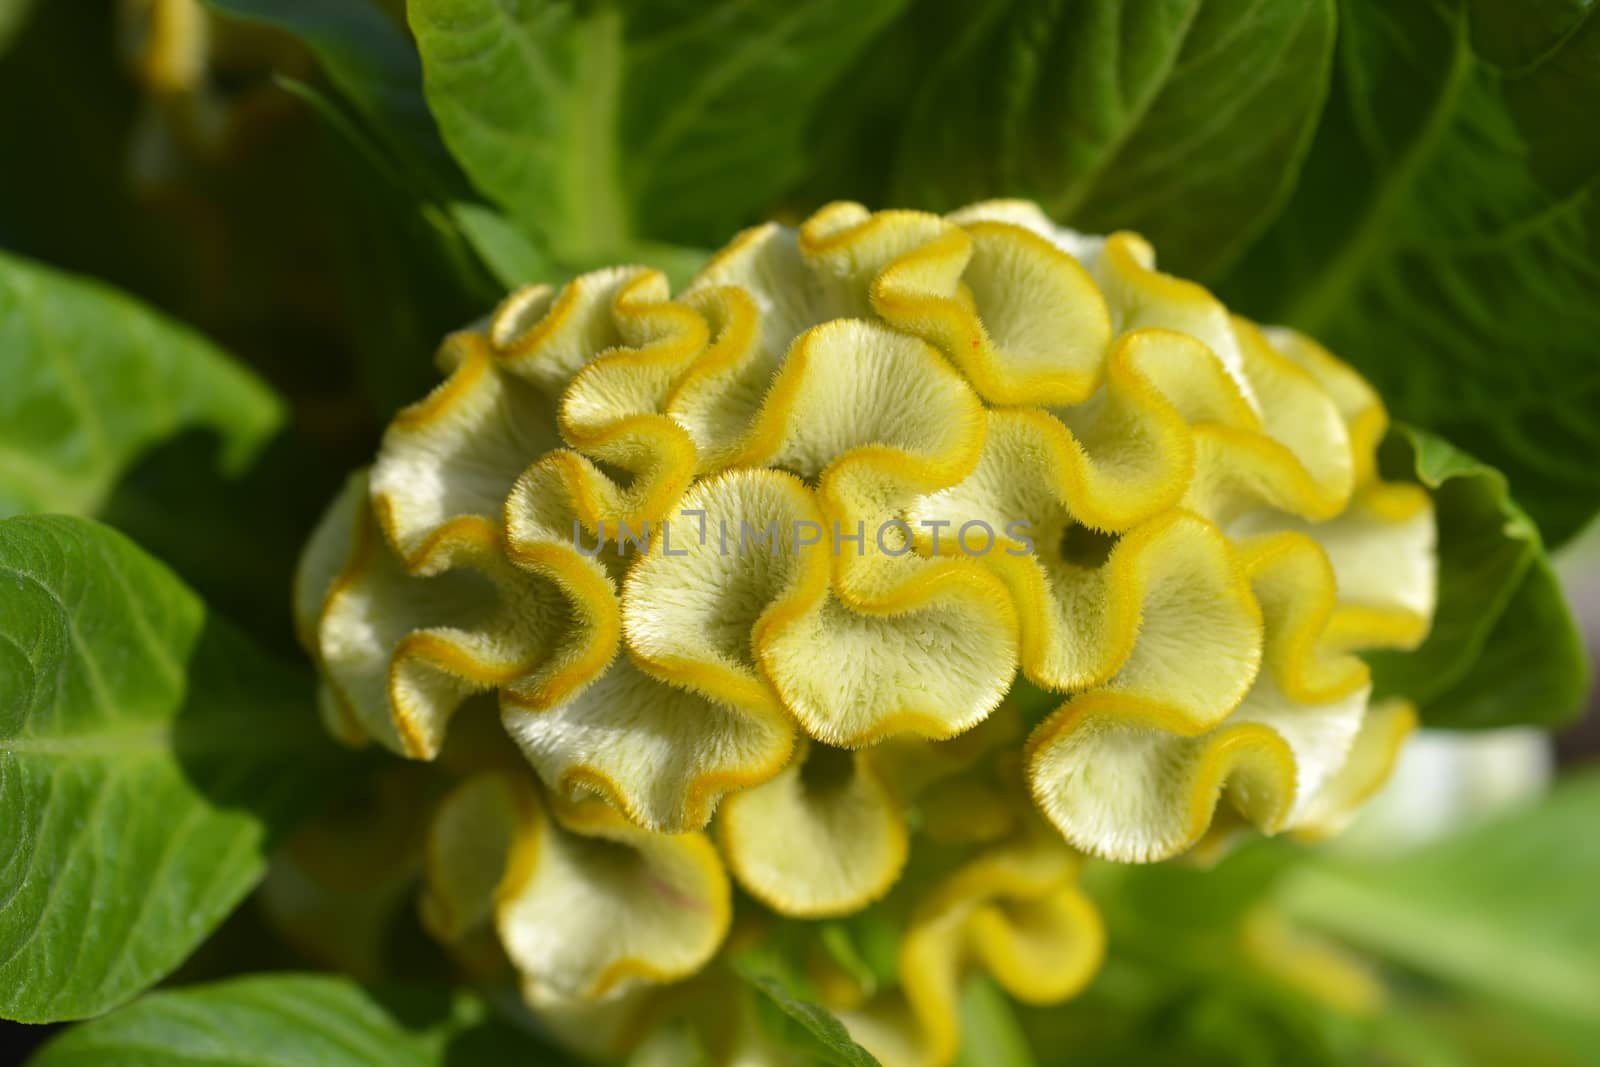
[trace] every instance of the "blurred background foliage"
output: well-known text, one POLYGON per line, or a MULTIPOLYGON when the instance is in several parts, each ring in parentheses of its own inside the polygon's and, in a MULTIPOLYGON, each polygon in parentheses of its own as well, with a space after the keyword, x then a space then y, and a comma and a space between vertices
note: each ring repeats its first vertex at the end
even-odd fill
MULTIPOLYGON (((970 1064, 1582 1064, 1600 1050, 1600 783, 1590 682, 1600 626, 1600 142, 1600 15, 1572 0, 993 0, 747 0, 739 3, 393 0, 0 0, 0 511, 90 514, 131 536, 268 652, 295 658, 286 594, 299 545, 346 472, 367 460, 389 415, 437 380, 429 357, 444 333, 485 314, 505 289, 621 260, 651 263, 680 282, 736 229, 772 217, 794 221, 830 199, 940 210, 983 197, 1027 195, 1068 226, 1143 231, 1168 269, 1200 278, 1246 315, 1309 329, 1376 382, 1400 421, 1384 462, 1432 487, 1440 504, 1444 584, 1437 632, 1416 660, 1374 663, 1380 682, 1419 696, 1429 725, 1500 729, 1425 737, 1349 841, 1323 850, 1258 841, 1215 867, 1090 868, 1089 887, 1107 914, 1114 954, 1086 996, 1058 1010, 1017 1009, 981 981, 963 999, 970 1064), (1552 743, 1517 723, 1563 728, 1552 743)), ((253 901, 218 928, 160 992, 74 1031, 38 1061, 82 1063, 156 1033, 175 1056, 196 1016, 236 1027, 239 1063, 296 1028, 315 1062, 344 1062, 313 1042, 321 1022, 274 1017, 286 998, 324 1002, 388 1062, 465 1064, 554 1054, 498 1023, 474 996, 428 989, 447 971, 408 905, 418 843, 383 819, 396 794, 420 804, 433 787, 425 769, 375 770, 279 852, 253 901), (351 975, 212 983, 238 974, 314 968, 351 975)), ((782 998, 805 994, 797 978, 773 1002, 815 1056, 851 1063, 782 998)), ((858 964, 876 935, 856 929, 835 939, 858 964)), ((49 1032, 7 1026, 19 1049, 49 1032)))

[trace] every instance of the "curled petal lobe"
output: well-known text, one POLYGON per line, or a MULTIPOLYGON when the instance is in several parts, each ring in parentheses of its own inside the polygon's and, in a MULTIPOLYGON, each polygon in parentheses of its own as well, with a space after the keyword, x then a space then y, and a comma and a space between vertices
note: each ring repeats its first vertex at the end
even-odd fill
POLYGON ((622 555, 600 538, 586 542, 574 485, 587 475, 591 464, 575 452, 563 450, 550 454, 526 470, 513 485, 504 505, 503 548, 511 563, 524 572, 541 577, 561 592, 569 606, 570 618, 557 636, 554 652, 539 670, 518 679, 502 690, 502 700, 509 705, 542 709, 562 702, 599 676, 615 658, 622 637, 618 573, 625 565, 622 555))
POLYGON ((1227 798, 1236 813, 1268 834, 1327 821, 1318 811, 1345 787, 1333 784, 1361 771, 1351 770, 1356 746, 1363 733, 1385 734, 1368 710, 1369 678, 1365 665, 1342 651, 1334 631, 1337 589, 1333 569, 1317 543, 1302 533, 1261 535, 1240 545, 1241 563, 1263 626, 1263 662, 1240 699, 1210 720, 1182 715, 1193 703, 1120 692, 1116 682, 1072 700, 1041 725, 1029 742, 1029 769, 1035 797, 1046 814, 1078 848, 1114 859, 1139 862, 1167 858, 1194 846, 1206 835, 1219 800, 1227 798))
POLYGON ((700 314, 708 326, 709 336, 707 351, 678 377, 665 398, 665 411, 687 432, 696 450, 698 471, 707 473, 760 462, 765 443, 758 437, 756 422, 791 342, 790 338, 772 339, 763 333, 764 319, 753 295, 736 286, 712 286, 685 293, 681 300, 700 314))
POLYGON ((1252 588, 1266 621, 1265 666, 1287 697, 1303 703, 1316 703, 1341 697, 1365 685, 1370 674, 1363 662, 1331 646, 1328 630, 1337 606, 1337 582, 1331 564, 1316 542, 1301 533, 1287 532, 1241 541, 1239 546, 1252 588))
MULTIPOLYGON (((302 553, 295 572, 292 610, 298 642, 321 668, 319 629, 325 602, 343 573, 364 549, 367 501, 367 480, 365 470, 352 475, 318 523, 302 553)), ((319 716, 330 735, 344 744, 358 748, 371 738, 347 701, 337 693, 324 672, 318 686, 317 703, 319 716)))
POLYGON ((424 849, 424 891, 419 903, 420 918, 431 933, 445 944, 456 944, 493 921, 496 892, 505 876, 511 852, 528 809, 519 784, 511 776, 484 772, 461 781, 441 802, 431 822, 424 849))
POLYGON ((730 916, 729 886, 714 849, 703 835, 654 834, 635 828, 602 805, 571 805, 547 798, 521 774, 492 772, 464 781, 441 805, 427 846, 424 920, 440 936, 451 941, 485 920, 492 922, 533 1003, 605 1002, 637 988, 669 982, 693 973, 711 957, 727 932, 730 916))
POLYGON ((1093 272, 1105 242, 1103 237, 1082 234, 1055 224, 1035 202, 1019 199, 998 199, 975 203, 947 214, 946 219, 963 227, 984 222, 1004 223, 1024 229, 1043 238, 1093 272))
MULTIPOLYGON (((377 529, 361 477, 331 511, 317 540, 350 541, 347 558, 328 584, 314 623, 315 650, 341 721, 404 755, 430 759, 441 747, 449 718, 468 695, 528 677, 552 656, 569 614, 567 602, 554 585, 512 568, 499 553, 493 527, 464 527, 439 548, 463 565, 422 577, 408 573, 377 529)), ((304 572, 308 585, 321 555, 314 554, 304 572)))
POLYGON ((673 833, 705 827, 722 795, 769 780, 784 766, 793 748, 793 729, 786 719, 759 708, 741 708, 673 686, 645 673, 624 653, 595 681, 567 700, 546 709, 505 704, 503 724, 549 787, 565 798, 601 798, 642 828, 673 833))
POLYGON ((1207 345, 1252 405, 1259 410, 1244 366, 1245 360, 1225 306, 1198 284, 1156 271, 1154 249, 1137 234, 1122 232, 1108 236, 1096 260, 1095 275, 1107 302, 1115 329, 1120 333, 1144 327, 1161 327, 1190 336, 1207 345))
POLYGON ((1292 801, 1280 827, 1291 828, 1301 825, 1314 798, 1347 762, 1351 747, 1361 727, 1370 690, 1366 685, 1338 698, 1308 705, 1287 698, 1270 674, 1262 677, 1229 721, 1242 724, 1255 723, 1267 726, 1287 745, 1294 759, 1295 773, 1292 801))
POLYGON ((1376 480, 1376 451, 1388 428, 1388 415, 1377 392, 1356 372, 1308 337, 1289 328, 1275 327, 1264 330, 1268 340, 1277 351, 1300 366, 1312 376, 1333 402, 1346 425, 1352 453, 1353 486, 1363 487, 1376 480))
POLYGON ((687 432, 663 411, 673 383, 705 350, 709 333, 705 321, 689 307, 668 300, 667 279, 656 271, 637 274, 615 297, 611 313, 624 345, 602 352, 573 376, 562 397, 558 422, 564 439, 591 459, 627 473, 627 484, 604 477, 591 477, 595 527, 625 523, 635 526, 664 518, 693 477, 697 462, 694 445, 687 432))
POLYGON ((1220 721, 1238 702, 1256 676, 1260 661, 1261 616, 1238 559, 1219 531, 1195 516, 1175 511, 1127 535, 1112 552, 1113 581, 1135 591, 1141 616, 1126 659, 1105 685, 1106 691, 1147 704, 1175 709, 1184 720, 1198 726, 1220 721))
POLYGON ((705 290, 736 290, 745 293, 756 311, 756 336, 768 359, 781 360, 796 337, 813 327, 836 319, 861 318, 871 313, 868 294, 860 279, 847 273, 842 276, 812 269, 796 231, 772 223, 743 232, 706 264, 689 286, 685 299, 692 302, 705 290))
POLYGON ((496 917, 503 945, 531 987, 554 994, 595 999, 620 991, 633 982, 665 982, 689 976, 709 960, 727 932, 731 914, 729 883, 711 842, 700 834, 653 834, 634 827, 603 805, 544 805, 530 795, 532 803, 512 851, 509 869, 497 892, 496 917))
POLYGON ((1023 835, 1010 843, 994 846, 947 877, 919 902, 902 937, 898 963, 899 987, 840 1014, 853 1037, 889 1067, 934 1067, 952 1060, 960 1045, 958 1004, 962 979, 973 970, 986 971, 1012 995, 1031 1003, 1050 1004, 1071 997, 1094 976, 1104 952, 1104 933, 1097 911, 1075 886, 1076 861, 1060 844, 1023 835))
POLYGON ((629 648, 646 670, 663 680, 737 706, 759 708, 764 714, 782 716, 780 699, 762 675, 757 650, 794 619, 813 614, 828 591, 827 555, 796 544, 796 528, 822 529, 823 517, 811 493, 796 476, 778 472, 745 470, 703 481, 681 499, 677 516, 658 529, 649 552, 629 570, 623 612, 629 648))
POLYGON ((1360 808, 1388 779, 1404 742, 1417 727, 1417 716, 1414 708, 1404 700, 1390 700, 1374 704, 1366 712, 1343 765, 1324 781, 1321 789, 1308 799, 1302 819, 1296 829, 1296 837, 1313 841, 1338 834, 1360 808))
POLYGON ((1419 486, 1378 482, 1361 491, 1346 513, 1312 531, 1329 556, 1339 581, 1340 595, 1333 626, 1344 647, 1356 649, 1382 647, 1414 649, 1427 634, 1437 598, 1436 530, 1431 499, 1419 486))
POLYGON ((1258 509, 1274 509, 1312 520, 1324 520, 1338 515, 1348 503, 1353 482, 1353 458, 1347 430, 1333 401, 1323 393, 1312 376, 1274 351, 1255 327, 1242 320, 1234 321, 1246 375, 1256 396, 1266 398, 1259 429, 1251 431, 1213 423, 1197 426, 1196 476, 1187 496, 1187 505, 1229 529, 1239 517, 1258 509))
POLYGON ((388 429, 371 475, 373 506, 389 542, 409 571, 433 574, 454 564, 454 547, 495 527, 508 491, 529 460, 557 444, 545 398, 497 365, 485 337, 475 333, 460 333, 447 340, 440 359, 450 370, 450 376, 425 399, 401 411, 388 429))
POLYGON ((1354 481, 1352 443, 1337 400, 1326 392, 1314 374, 1277 351, 1258 327, 1243 318, 1232 317, 1233 330, 1240 347, 1245 374, 1261 411, 1262 433, 1284 447, 1315 488, 1324 514, 1339 512, 1348 501, 1354 481))
POLYGON ((541 395, 558 398, 575 375, 599 354, 626 343, 616 312, 618 301, 647 270, 639 267, 615 267, 580 275, 556 292, 543 285, 526 287, 510 295, 492 315, 487 336, 499 364, 512 374, 533 386, 541 395))
POLYGON ((1238 722, 1197 733, 1170 713, 1098 692, 1075 698, 1043 724, 1029 740, 1028 761, 1034 798, 1046 816, 1076 848, 1122 862, 1150 862, 1175 856, 1197 843, 1206 832, 1219 799, 1225 794, 1253 824, 1274 833, 1286 820, 1295 791, 1296 769, 1293 750, 1273 729, 1260 723, 1238 722))
POLYGON ((951 589, 892 616, 856 612, 835 596, 826 597, 817 609, 773 634, 762 650, 763 667, 784 702, 809 736, 831 745, 850 748, 871 744, 901 733, 948 739, 980 723, 1004 697, 1012 677, 1016 643, 1014 618, 1004 601, 974 602, 965 589, 951 589))
POLYGON ((812 329, 797 340, 767 399, 783 398, 782 412, 770 406, 771 463, 807 477, 824 476, 825 492, 838 508, 855 495, 871 497, 909 483, 925 491, 950 483, 971 469, 982 446, 983 409, 964 380, 949 369, 934 348, 880 325, 860 320, 837 320, 812 329), (901 465, 895 472, 882 469, 890 463, 901 465))
POLYGON ((314 658, 317 654, 317 629, 325 600, 336 580, 360 550, 363 521, 362 514, 367 508, 367 480, 365 470, 351 475, 319 521, 300 556, 294 578, 292 607, 296 634, 301 644, 314 658))
POLYGON ((1217 372, 1203 363, 1183 371, 1184 382, 1165 370, 1163 354, 1177 336, 1150 332, 1130 335, 1113 348, 1108 358, 1107 385, 1091 402, 1065 412, 1023 408, 989 411, 982 451, 970 474, 941 492, 929 494, 915 505, 928 521, 936 521, 930 512, 947 505, 961 510, 947 519, 981 518, 1000 528, 1044 520, 1044 507, 1065 513, 1081 524, 1103 531, 1121 531, 1178 504, 1193 468, 1192 435, 1166 390, 1188 405, 1219 398, 1217 372))
POLYGON ((834 202, 819 209, 798 228, 798 247, 816 274, 846 282, 857 299, 871 297, 870 288, 889 266, 907 254, 927 246, 951 230, 947 223, 935 215, 915 211, 895 210, 872 212, 857 202, 834 202))
POLYGON ((889 264, 873 285, 873 308, 893 325, 929 340, 947 353, 988 403, 1001 404, 1071 405, 1089 398, 1101 378, 1105 348, 1111 340, 1111 320, 1092 278, 1074 258, 1030 230, 1004 222, 979 220, 963 228, 949 226, 935 239, 889 264))
POLYGON ((719 816, 720 841, 731 872, 743 888, 781 914, 807 918, 848 914, 885 895, 898 876, 908 856, 909 832, 901 805, 862 751, 853 753, 808 743, 775 779, 730 798, 719 816))

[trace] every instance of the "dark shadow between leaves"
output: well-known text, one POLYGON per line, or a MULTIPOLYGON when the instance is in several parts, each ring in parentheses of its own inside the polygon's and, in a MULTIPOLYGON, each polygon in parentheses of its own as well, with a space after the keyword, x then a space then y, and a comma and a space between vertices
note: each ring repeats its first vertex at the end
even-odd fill
POLYGON ((290 665, 259 649, 226 620, 210 612, 187 660, 187 689, 172 728, 176 759, 189 782, 217 809, 244 811, 260 820, 265 832, 263 851, 270 851, 297 822, 320 809, 358 778, 362 764, 373 757, 342 748, 324 730, 317 714, 313 675, 308 665, 290 665))
POLYGON ((300 551, 325 506, 335 495, 356 458, 332 455, 293 432, 281 433, 269 443, 245 473, 230 477, 218 469, 218 436, 211 430, 195 428, 181 433, 145 453, 124 475, 99 515, 171 567, 215 609, 224 612, 265 647, 286 656, 298 656, 290 614, 292 578, 300 551))

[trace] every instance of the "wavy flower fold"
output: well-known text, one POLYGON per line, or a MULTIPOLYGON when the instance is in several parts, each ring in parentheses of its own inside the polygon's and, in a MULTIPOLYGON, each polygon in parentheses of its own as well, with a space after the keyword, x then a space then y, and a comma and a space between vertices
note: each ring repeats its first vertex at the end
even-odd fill
MULTIPOLYGON (((955 1054, 953 983, 978 966, 1022 999, 1060 999, 1083 985, 1100 957, 1098 920, 1073 883, 1079 852, 1131 863, 1170 858, 1245 821, 1268 833, 1331 834, 1381 782, 1414 717, 1403 703, 1373 703, 1361 649, 1415 647, 1432 620, 1436 566, 1431 501, 1419 487, 1381 481, 1374 456, 1388 418, 1368 384, 1308 338, 1241 320, 1198 285, 1157 272, 1151 247, 1132 233, 1092 238, 1055 227, 1033 204, 1002 200, 940 216, 830 204, 795 230, 770 224, 741 233, 675 298, 659 272, 623 266, 513 293, 485 323, 447 338, 438 355, 444 383, 392 421, 372 469, 353 477, 307 545, 295 595, 302 638, 322 668, 324 717, 335 735, 430 760, 448 747, 458 708, 493 692, 504 729, 526 760, 470 773, 434 819, 425 916, 445 941, 497 943, 521 976, 525 998, 598 1054, 590 1036, 630 1034, 666 990, 693 987, 730 930, 730 881, 781 917, 837 917, 894 900, 923 843, 952 860, 905 912, 898 986, 879 991, 832 984, 850 1031, 888 1063, 939 1064, 955 1054), (1019 675, 1060 704, 1036 723, 1008 695, 1019 675)), ((718 1048, 757 1039, 724 1018, 718 1048)))

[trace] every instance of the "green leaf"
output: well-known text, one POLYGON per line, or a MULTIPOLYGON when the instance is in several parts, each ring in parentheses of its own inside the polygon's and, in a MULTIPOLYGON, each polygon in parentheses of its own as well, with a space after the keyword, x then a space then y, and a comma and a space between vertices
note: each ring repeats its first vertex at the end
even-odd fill
POLYGON ((748 954, 736 963, 735 970, 758 994, 758 1013, 767 1032, 786 1046, 808 1054, 813 1061, 839 1067, 880 1067, 878 1060, 853 1040, 842 1023, 822 1006, 795 995, 799 982, 786 974, 782 961, 771 955, 757 952, 748 954))
POLYGON ((1560 195, 1590 183, 1600 168, 1600 138, 1573 134, 1593 126, 1593 105, 1600 100, 1600 22, 1589 0, 1468 0, 1472 45, 1476 53, 1505 73, 1506 100, 1528 146, 1531 166, 1545 186, 1560 195))
POLYGON ((635 201, 641 237, 716 247, 770 206, 806 169, 803 132, 821 96, 868 41, 908 5, 908 0, 813 0, 808 4, 771 0, 742 4, 709 5, 697 0, 658 0, 629 6, 622 141, 623 183, 635 201))
POLYGON ((508 290, 531 283, 562 284, 578 274, 622 262, 640 264, 662 270, 675 290, 685 286, 711 255, 704 250, 654 242, 631 242, 610 250, 599 258, 569 262, 554 262, 519 230, 513 221, 496 210, 476 203, 460 202, 451 205, 450 216, 454 224, 471 244, 498 282, 508 290))
POLYGON ((1255 839, 1226 854, 1213 868, 1190 864, 1123 865, 1094 860, 1084 869, 1083 884, 1095 901, 1107 928, 1108 960, 1082 995, 1049 1010, 1018 1008, 1018 1016, 1042 1064, 1052 1066, 1142 1063, 1225 1065, 1338 1065, 1391 1062, 1367 1047, 1371 1039, 1355 1017, 1264 968, 1247 935, 1249 923, 1273 905, 1275 890, 1307 858, 1308 850, 1281 840, 1255 839))
MULTIPOLYGON (((360 268, 350 275, 350 286, 363 299, 396 308, 441 304, 440 290, 480 291, 488 277, 506 288, 550 276, 549 258, 496 211, 472 200, 467 181, 445 147, 423 93, 421 62, 414 44, 398 22, 366 0, 207 0, 214 8, 240 18, 263 22, 295 34, 312 48, 336 86, 355 109, 354 117, 310 86, 280 78, 285 89, 308 103, 362 164, 362 181, 378 178, 392 187, 375 193, 376 206, 357 202, 351 213, 363 251, 360 268), (394 243, 388 254, 370 255, 371 245, 394 243), (420 290, 412 298, 396 299, 395 292, 412 286, 420 290), (404 217, 420 210, 421 219, 404 217)), ((355 341, 358 348, 377 350, 376 393, 385 412, 416 393, 402 382, 400 391, 384 387, 386 364, 401 339, 365 332, 355 341)), ((399 320, 387 332, 404 332, 416 324, 399 320)), ((435 331, 437 335, 476 314, 476 310, 435 331)), ((394 311, 391 318, 404 320, 404 311, 394 311)))
POLYGON ((1593 846, 1595 813, 1600 810, 1600 775, 1592 771, 1560 782, 1543 802, 1408 854, 1370 863, 1327 856, 1294 872, 1280 889, 1279 902, 1295 916, 1431 976, 1579 1025, 1600 1029, 1600 912, 1593 907, 1595 885, 1600 882, 1600 852, 1593 846))
POLYGON ((267 658, 216 618, 164 568, 115 531, 85 518, 23 516, 0 523, 0 811, 0 1017, 32 1022, 84 1017, 113 1007, 169 972, 229 913, 261 876, 274 836, 341 781, 345 756, 323 736, 314 714, 310 679, 267 658))
POLYGON ((526 284, 553 280, 558 270, 544 253, 504 215, 492 208, 469 202, 459 202, 451 206, 450 212, 453 222, 472 244, 495 279, 509 291, 526 284))
POLYGON ((214 427, 224 443, 220 459, 225 472, 238 472, 284 418, 280 403, 266 386, 198 334, 102 284, 0 253, 0 422, 0 516, 29 511, 91 512, 99 505, 121 472, 141 450, 185 426, 214 427))
POLYGON ((360 118, 322 88, 289 75, 277 74, 273 77, 275 85, 301 101, 322 121, 324 128, 343 146, 366 163, 374 176, 380 177, 396 188, 409 190, 407 178, 400 171, 395 161, 362 124, 360 118))
POLYGON ((681 0, 586 5, 544 0, 509 6, 499 0, 410 0, 409 15, 423 58, 427 95, 447 143, 480 192, 504 209, 541 248, 567 263, 592 262, 631 242, 646 240, 715 246, 763 212, 803 172, 805 125, 822 93, 869 37, 900 9, 906 0, 832 0, 803 4, 765 0, 733 5, 708 5, 681 0))
POLYGON ((501 287, 486 268, 476 236, 461 225, 462 212, 478 206, 441 199, 422 197, 347 110, 312 86, 281 77, 278 84, 311 106, 337 143, 330 191, 345 225, 330 237, 342 279, 353 303, 351 347, 359 355, 367 392, 383 417, 430 389, 437 374, 427 355, 444 335, 478 316, 501 295, 501 287))
POLYGON ((34 0, 0 0, 0 54, 4 53, 24 26, 34 0))
POLYGON ((343 978, 316 975, 278 974, 244 977, 186 989, 155 992, 107 1016, 71 1028, 37 1053, 30 1067, 168 1067, 176 1062, 195 1067, 277 1067, 288 1064, 324 1067, 482 1067, 517 1062, 558 1065, 569 1061, 524 1035, 488 1021, 485 1006, 473 998, 440 990, 372 991, 343 978))
POLYGON ((707 1053, 699 1037, 685 1020, 678 1019, 667 1021, 652 1028, 640 1043, 630 1054, 622 1067, 714 1067, 713 1060, 707 1053))
MULTIPOLYGON (((821 925, 818 930, 818 939, 828 958, 842 970, 869 998, 886 982, 881 982, 879 973, 856 945, 850 926, 841 921, 830 921, 821 925)), ((894 977, 892 969, 888 977, 894 977)))
POLYGON ((1598 139, 1580 134, 1600 104, 1600 19, 1581 15, 1561 0, 1474 0, 1472 28, 1460 3, 1345 4, 1335 87, 1293 200, 1223 291, 1230 302, 1256 317, 1291 323, 1318 336, 1370 377, 1399 417, 1441 434, 1501 470, 1552 546, 1571 536, 1600 508, 1600 419, 1600 363, 1593 358, 1600 327, 1600 193, 1598 139), (1472 40, 1494 47, 1491 57, 1528 63, 1505 71, 1473 51, 1472 40))
POLYGON ((1139 229, 1155 242, 1164 266, 1189 274, 1213 274, 1236 255, 1289 194, 1325 92, 1334 36, 1334 0, 1160 0, 1135 6, 1107 0, 1042 5, 1015 0, 974 8, 964 3, 945 4, 942 20, 930 21, 920 7, 908 19, 925 44, 916 54, 927 67, 911 107, 899 104, 901 137, 890 197, 896 203, 944 210, 974 200, 1009 194, 1035 198, 1054 218, 1092 232, 1139 229))
POLYGON ((212 9, 235 18, 266 24, 295 35, 309 46, 334 84, 378 134, 384 145, 407 167, 418 184, 433 185, 436 191, 459 181, 423 95, 421 69, 416 49, 401 24, 369 0, 204 0, 212 9))
POLYGON ((1436 985, 1432 994, 1399 999, 1385 1015, 1386 1029, 1393 1037, 1421 1039, 1406 1047, 1397 1045, 1383 1062, 1430 1067, 1498 1067, 1512 1062, 1519 1067, 1584 1067, 1593 1060, 1593 1051, 1600 1036, 1595 1027, 1522 1005, 1450 988, 1442 993, 1436 985))
POLYGON ((1385 466, 1396 476, 1413 477, 1429 489, 1434 499, 1439 531, 1439 597, 1431 633, 1420 649, 1411 653, 1369 654, 1377 694, 1405 696, 1418 704, 1425 723, 1438 727, 1491 727, 1525 723, 1554 725, 1570 721, 1581 709, 1587 692, 1589 672, 1585 650, 1533 522, 1510 497, 1504 476, 1435 436, 1404 426, 1398 427, 1385 448, 1385 466))
POLYGON ((1408 1067, 1443 1067, 1448 1061, 1396 1057, 1392 1042, 1380 1048, 1360 1022, 1258 971, 1239 952, 1237 941, 1208 944, 1209 966, 1202 969, 1189 960, 1169 960, 1158 950, 1132 957, 1115 949, 1088 990, 1064 1004, 1046 1009, 1018 1008, 1018 1014, 1043 1067, 1122 1067, 1129 1064, 1183 1065, 1187 1067, 1349 1067, 1356 1064, 1404 1064, 1408 1067))
POLYGON ((1134 865, 1097 862, 1086 867, 1083 883, 1102 909, 1117 942, 1137 943, 1156 952, 1180 956, 1179 946, 1185 939, 1204 942, 1206 954, 1214 951, 1217 937, 1231 938, 1250 910, 1266 899, 1279 878, 1302 856, 1301 850, 1280 841, 1256 839, 1233 850, 1213 867, 1168 863, 1134 865))
POLYGON ((988 977, 974 975, 963 984, 959 1010, 962 1046, 952 1067, 1035 1067, 1036 1061, 1018 1021, 1012 1003, 1005 993, 988 977))

